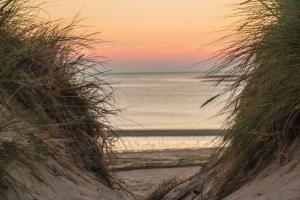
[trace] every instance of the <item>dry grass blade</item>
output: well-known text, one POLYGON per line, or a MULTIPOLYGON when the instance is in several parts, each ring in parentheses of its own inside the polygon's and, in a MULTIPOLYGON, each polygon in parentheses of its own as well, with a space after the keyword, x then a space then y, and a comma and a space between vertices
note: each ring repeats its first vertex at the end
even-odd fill
POLYGON ((180 184, 180 181, 175 178, 170 178, 172 179, 166 180, 160 184, 159 185, 155 191, 150 194, 150 196, 146 199, 149 200, 162 200, 165 195, 173 189, 180 184))

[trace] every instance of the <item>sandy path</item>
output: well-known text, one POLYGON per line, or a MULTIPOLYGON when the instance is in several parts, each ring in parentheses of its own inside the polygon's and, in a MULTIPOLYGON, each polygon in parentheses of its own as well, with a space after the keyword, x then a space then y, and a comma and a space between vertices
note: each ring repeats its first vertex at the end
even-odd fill
POLYGON ((200 167, 186 167, 182 168, 170 168, 150 169, 146 169, 126 171, 117 172, 117 175, 129 186, 131 191, 136 195, 137 195, 138 199, 143 199, 154 191, 160 183, 161 183, 165 180, 171 179, 171 178, 175 177, 181 180, 187 179, 189 177, 197 173, 200 169, 200 167))

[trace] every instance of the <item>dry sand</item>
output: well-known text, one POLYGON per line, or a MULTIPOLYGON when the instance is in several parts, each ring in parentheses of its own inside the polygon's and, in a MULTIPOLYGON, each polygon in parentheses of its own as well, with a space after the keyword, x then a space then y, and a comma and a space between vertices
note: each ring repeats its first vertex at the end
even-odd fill
POLYGON ((252 181, 246 184, 238 190, 232 194, 228 196, 225 200, 300 200, 300 150, 297 156, 291 161, 287 164, 283 166, 276 162, 272 164, 266 169, 257 177, 252 181))
POLYGON ((209 155, 214 149, 199 149, 197 150, 173 150, 163 151, 141 152, 129 152, 117 154, 117 158, 119 162, 117 165, 118 169, 122 171, 117 172, 118 177, 122 180, 137 197, 137 199, 144 199, 150 194, 163 182, 170 179, 175 178, 182 181, 187 179, 195 174, 200 171, 202 164, 206 162, 209 155))
MULTIPOLYGON (((123 200, 127 199, 124 195, 107 187, 99 177, 92 173, 81 168, 75 167, 74 162, 69 159, 69 154, 66 143, 62 140, 49 138, 44 140, 48 148, 47 150, 55 152, 56 157, 54 157, 54 153, 50 155, 47 153, 43 154, 42 159, 34 160, 35 159, 29 160, 32 164, 32 166, 28 166, 22 162, 15 162, 11 165, 4 179, 1 179, 0 194, 0 200, 123 200)), ((24 120, 20 120, 18 123, 1 130, 0 135, 0 148, 2 143, 10 141, 18 134, 20 130, 26 131, 27 129, 31 132, 38 133, 40 137, 46 137, 47 133, 36 128, 24 120)), ((22 146, 27 146, 32 143, 30 135, 23 134, 18 137, 22 139, 22 146)), ((6 118, 10 119, 10 111, 3 109, 0 112, 0 122, 6 118)))
POLYGON ((39 171, 40 177, 36 176, 28 170, 18 166, 11 173, 9 180, 13 182, 15 186, 8 187, 5 192, 5 196, 0 196, 0 200, 120 200, 124 200, 127 198, 116 191, 110 189, 100 182, 96 176, 86 171, 75 168, 71 170, 62 166, 53 160, 49 160, 46 166, 40 166, 39 171), (16 184, 20 182, 20 185, 16 184))
POLYGON ((187 167, 183 168, 168 168, 150 169, 146 169, 126 171, 122 171, 117 173, 117 174, 128 186, 130 190, 131 191, 136 195, 138 200, 144 199, 152 193, 157 188, 159 184, 166 180, 173 179, 171 178, 176 178, 180 180, 184 180, 192 176, 198 172, 199 172, 200 168, 201 167, 187 167))
MULTIPOLYGON (((270 165, 256 176, 252 176, 252 180, 241 186, 238 190, 228 196, 223 200, 300 200, 300 138, 294 142, 288 150, 286 155, 289 159, 285 163, 281 163, 277 160, 273 161, 270 165)), ((167 194, 162 200, 201 200, 205 192, 209 191, 214 183, 213 183, 215 174, 214 169, 206 171, 204 169, 203 172, 186 181, 167 194)))

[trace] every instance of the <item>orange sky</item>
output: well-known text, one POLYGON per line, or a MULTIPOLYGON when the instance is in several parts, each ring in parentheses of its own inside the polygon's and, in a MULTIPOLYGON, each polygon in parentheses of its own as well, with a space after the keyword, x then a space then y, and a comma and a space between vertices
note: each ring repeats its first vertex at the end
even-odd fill
POLYGON ((71 19, 80 9, 80 15, 85 19, 84 24, 95 27, 92 30, 101 32, 100 38, 110 42, 104 43, 97 47, 98 54, 109 59, 110 68, 116 71, 170 71, 179 70, 184 71, 195 69, 191 67, 196 63, 206 57, 218 47, 207 46, 207 44, 219 38, 223 33, 217 32, 230 23, 225 17, 229 15, 233 3, 239 0, 48 0, 48 3, 43 6, 48 12, 52 19, 63 18, 71 19))

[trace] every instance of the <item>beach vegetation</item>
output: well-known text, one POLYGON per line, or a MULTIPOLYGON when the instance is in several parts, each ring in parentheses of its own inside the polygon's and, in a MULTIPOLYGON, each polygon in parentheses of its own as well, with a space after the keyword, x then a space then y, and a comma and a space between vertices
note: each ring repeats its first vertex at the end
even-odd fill
MULTIPOLYGON (((35 153, 46 153, 38 152, 33 144, 39 144, 47 149, 46 141, 42 138, 68 141, 67 149, 77 167, 88 170, 96 174, 103 183, 112 187, 114 182, 108 166, 109 158, 112 152, 112 146, 116 138, 106 117, 117 112, 112 103, 112 87, 103 79, 103 60, 91 54, 93 45, 100 41, 96 40, 96 35, 87 33, 86 27, 80 26, 81 20, 76 17, 69 23, 41 18, 40 14, 42 10, 34 5, 31 0, 0 0, 0 94, 1 114, 8 113, 34 128, 35 132, 26 131, 26 138, 30 138, 30 145, 19 137, 25 133, 19 129, 12 132, 12 127, 16 127, 14 122, 5 117, 1 117, 0 148, 0 179, 7 173, 12 162, 17 161, 24 164, 33 160, 35 153), (7 138, 3 136, 13 132, 11 136, 7 138)), ((51 154, 50 150, 47 154, 51 154)))
POLYGON ((168 179, 159 184, 157 188, 147 197, 147 200, 159 200, 163 199, 165 195, 177 186, 182 182, 175 178, 172 178, 168 179))
POLYGON ((256 176, 261 171, 272 161, 277 160, 283 163, 289 160, 288 147, 299 137, 300 129, 300 81, 299 77, 300 71, 300 0, 244 0, 236 6, 234 15, 236 20, 236 24, 229 35, 221 39, 228 46, 218 52, 214 58, 219 60, 209 74, 225 73, 226 75, 219 81, 224 81, 228 77, 235 77, 227 91, 231 94, 224 112, 228 116, 223 146, 214 156, 210 167, 218 166, 222 168, 210 192, 206 195, 206 199, 222 199, 256 176))

